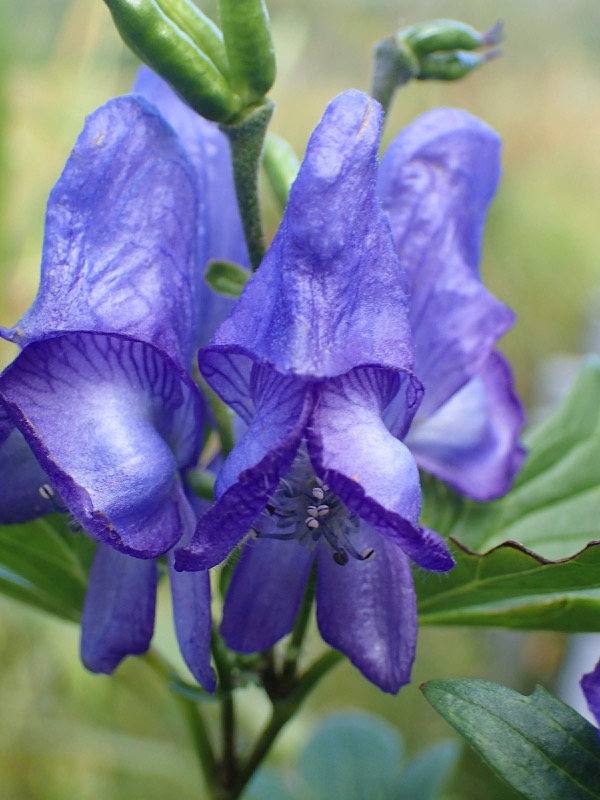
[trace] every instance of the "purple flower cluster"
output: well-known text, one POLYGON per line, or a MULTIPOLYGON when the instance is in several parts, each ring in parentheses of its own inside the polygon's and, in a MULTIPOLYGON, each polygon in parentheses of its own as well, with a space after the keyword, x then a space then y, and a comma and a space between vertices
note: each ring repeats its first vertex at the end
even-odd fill
POLYGON ((267 649, 292 629, 311 569, 317 568, 317 620, 323 639, 343 652, 376 686, 393 693, 409 680, 416 639, 416 610, 409 559, 423 569, 443 572, 454 565, 445 541, 420 525, 419 466, 475 500, 488 500, 507 491, 524 455, 518 439, 524 418, 507 363, 494 347, 513 321, 513 314, 484 288, 478 273, 484 218, 499 178, 499 140, 487 126, 465 112, 441 108, 423 116, 396 138, 378 164, 382 108, 366 95, 352 90, 333 100, 311 138, 281 224, 266 257, 236 304, 212 294, 201 277, 210 257, 247 263, 224 135, 191 113, 160 80, 144 69, 133 95, 113 100, 91 116, 49 200, 40 290, 31 310, 4 336, 23 348, 0 378, 0 472, 8 489, 0 507, 0 522, 11 523, 49 512, 53 491, 76 521, 99 542, 83 616, 82 654, 89 669, 110 673, 126 654, 144 652, 152 635, 158 557, 168 553, 176 626, 182 652, 195 677, 211 690, 209 570, 244 543, 225 602, 221 632, 229 647, 244 653, 267 649), (185 487, 185 471, 197 464, 206 418, 202 398, 190 376, 197 347, 201 375, 238 416, 242 433, 217 475, 215 504, 198 519, 185 487))

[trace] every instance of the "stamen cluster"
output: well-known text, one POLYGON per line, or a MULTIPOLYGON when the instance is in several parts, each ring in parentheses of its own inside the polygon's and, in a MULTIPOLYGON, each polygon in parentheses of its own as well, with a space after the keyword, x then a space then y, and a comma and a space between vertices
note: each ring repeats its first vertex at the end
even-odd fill
POLYGON ((303 447, 298 454, 287 477, 281 481, 255 531, 259 537, 283 540, 296 540, 300 545, 309 547, 312 551, 321 540, 332 548, 334 561, 342 566, 348 563, 350 557, 362 562, 374 554, 371 548, 360 554, 351 542, 351 537, 357 533, 360 521, 315 473, 306 451, 303 447))

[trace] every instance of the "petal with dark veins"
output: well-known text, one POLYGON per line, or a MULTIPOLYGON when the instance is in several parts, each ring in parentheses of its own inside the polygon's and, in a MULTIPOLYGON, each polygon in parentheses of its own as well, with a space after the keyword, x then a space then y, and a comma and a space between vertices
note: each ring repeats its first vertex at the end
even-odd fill
POLYGON ((176 568, 182 570, 209 569, 224 560, 232 549, 236 547, 248 532, 254 520, 264 509, 270 496, 289 469, 299 448, 312 403, 311 387, 300 379, 281 375, 270 368, 254 366, 250 380, 250 395, 257 409, 240 441, 228 456, 218 476, 215 488, 216 503, 200 520, 189 546, 179 549, 176 554, 176 568))
POLYGON ((13 423, 19 428, 43 469, 77 521, 93 536, 123 552, 150 559, 166 552, 179 540, 183 530, 182 514, 188 505, 177 477, 178 470, 194 463, 200 446, 201 412, 199 393, 189 378, 155 349, 143 343, 118 337, 88 334, 70 334, 28 345, 0 378, 0 397, 13 423))

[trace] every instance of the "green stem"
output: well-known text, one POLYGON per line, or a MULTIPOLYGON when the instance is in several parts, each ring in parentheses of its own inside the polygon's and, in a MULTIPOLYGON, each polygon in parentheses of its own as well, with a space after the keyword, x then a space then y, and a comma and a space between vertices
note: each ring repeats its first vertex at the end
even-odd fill
POLYGON ((239 800, 245 788, 267 755, 280 732, 299 709, 310 692, 326 674, 330 670, 342 660, 343 656, 339 651, 329 650, 314 663, 302 677, 288 697, 274 702, 271 717, 259 738, 250 756, 240 772, 232 792, 227 800, 239 800))
MULTIPOLYGON (((195 702, 176 692, 171 692, 172 696, 176 699, 184 719, 191 734, 192 741, 203 775, 206 786, 212 794, 216 787, 216 763, 212 747, 203 718, 195 702)), ((166 686, 174 677, 178 677, 176 671, 160 653, 153 649, 142 656, 145 663, 149 666, 166 686)))
POLYGON ((259 169, 261 162, 263 145, 266 133, 274 108, 273 102, 265 98, 262 104, 251 109, 240 122, 221 126, 221 130, 227 135, 230 145, 236 193, 251 264, 254 271, 257 269, 265 253, 265 242, 262 224, 259 194, 259 169))
POLYGON ((233 696, 233 683, 228 653, 218 634, 214 633, 212 640, 212 652, 219 683, 219 692, 221 696, 221 724, 223 747, 222 760, 219 777, 219 782, 226 793, 235 782, 237 771, 236 742, 236 727, 235 708, 233 696))
POLYGON ((418 72, 418 64, 408 50, 400 46, 394 37, 388 37, 375 45, 373 49, 373 74, 371 92, 372 97, 382 104, 385 115, 387 115, 396 91, 411 80, 418 72))

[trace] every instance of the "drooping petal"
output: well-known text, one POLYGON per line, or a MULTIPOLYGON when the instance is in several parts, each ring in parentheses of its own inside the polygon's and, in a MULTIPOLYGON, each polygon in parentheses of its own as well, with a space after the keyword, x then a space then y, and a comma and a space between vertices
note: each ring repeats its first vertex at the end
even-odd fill
POLYGON ((386 692, 395 693, 410 680, 411 667, 414 659, 417 633, 416 605, 411 573, 408 560, 399 547, 378 534, 364 521, 353 542, 359 551, 373 547, 374 554, 369 560, 361 562, 353 559, 343 566, 335 563, 330 550, 325 545, 318 548, 317 591, 317 621, 322 637, 327 643, 343 652, 365 677, 386 692))
POLYGON ((279 371, 318 378, 342 374, 359 365, 378 364, 409 371, 412 365, 412 345, 407 319, 405 278, 394 253, 390 232, 374 190, 378 165, 377 154, 382 113, 379 104, 361 92, 349 91, 332 101, 312 136, 298 176, 292 188, 288 206, 276 236, 259 269, 248 284, 232 314, 218 330, 211 344, 232 351, 243 352, 258 363, 269 363, 279 371))
POLYGON ((19 431, 8 421, 0 419, 0 484, 2 488, 0 504, 0 524, 13 524, 27 521, 52 512, 53 508, 51 501, 40 494, 40 488, 49 482, 48 477, 35 458, 30 448, 19 431))
POLYGON ((250 392, 256 407, 256 411, 243 437, 227 458, 217 478, 215 489, 216 503, 200 521, 189 546, 178 550, 176 554, 176 568, 182 570, 209 569, 222 561, 247 533, 257 515, 262 511, 281 478, 289 469, 299 447, 312 402, 310 390, 301 379, 280 375, 268 367, 253 367, 250 383, 250 392))
POLYGON ((216 676, 210 664, 210 651, 212 623, 209 573, 204 571, 192 572, 179 572, 174 569, 174 552, 168 555, 170 584, 173 606, 174 623, 180 650, 186 664, 197 681, 209 692, 214 691, 216 686, 216 676))
POLYGON ((600 660, 594 669, 591 673, 585 674, 581 680, 581 686, 590 710, 595 717, 598 725, 600 726, 600 660))
POLYGON ((508 362, 497 352, 493 352, 478 374, 428 419, 414 423, 405 440, 419 466, 440 478, 466 496, 481 502, 503 495, 509 488, 524 459, 525 451, 518 441, 524 422, 524 410, 514 391, 512 374, 508 362))
POLYGON ((246 542, 228 588, 223 611, 222 636, 229 647, 241 653, 252 653, 268 649, 291 631, 300 607, 314 556, 308 548, 302 547, 295 541, 280 541, 260 538, 246 542))
POLYGON ((487 210, 496 188, 500 172, 500 140, 488 126, 465 112, 454 109, 436 109, 422 116, 395 139, 384 156, 379 174, 378 191, 391 226, 397 254, 411 284, 410 323, 415 342, 415 373, 423 383, 426 391, 422 409, 424 415, 432 414, 481 368, 497 341, 513 323, 513 313, 493 297, 481 283, 478 273, 483 227, 487 210))
POLYGON ((28 345, 0 378, 0 394, 12 421, 20 430, 76 520, 93 536, 123 552, 150 559, 164 553, 178 541, 183 531, 182 512, 188 505, 176 476, 177 470, 193 463, 198 453, 201 422, 198 392, 189 378, 152 346, 119 337, 88 334, 68 334, 28 345))
POLYGON ((198 278, 196 227, 199 221, 195 172, 175 135, 153 106, 140 97, 121 97, 108 102, 88 118, 83 131, 48 202, 40 288, 34 304, 12 331, 3 331, 6 337, 22 345, 66 331, 85 331, 123 334, 156 345, 186 368, 190 367, 197 338, 198 278))
MULTIPOLYGON (((176 132, 196 171, 201 207, 201 224, 198 229, 199 270, 203 272, 209 259, 216 259, 230 261, 249 268, 249 260, 236 199, 228 140, 215 123, 203 119, 178 98, 169 85, 145 66, 139 70, 133 91, 142 95, 157 107, 161 114, 176 132)), ((200 310, 200 327, 199 344, 206 344, 218 326, 232 309, 236 301, 213 291, 205 281, 201 279, 199 296, 200 310)))
POLYGON ((407 447, 390 433, 382 421, 382 410, 397 391, 399 377, 391 371, 373 368, 355 370, 345 375, 320 384, 317 402, 308 427, 307 443, 310 457, 318 474, 352 511, 397 544, 420 566, 435 571, 447 571, 454 563, 444 541, 436 533, 417 527, 421 504, 421 493, 417 467, 407 447))
POLYGON ((119 553, 112 548, 100 544, 97 549, 92 567, 83 611, 81 627, 81 657, 85 666, 92 672, 110 674, 126 656, 144 654, 148 649, 153 635, 154 625, 157 578, 157 570, 155 561, 137 559, 119 553))

